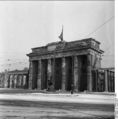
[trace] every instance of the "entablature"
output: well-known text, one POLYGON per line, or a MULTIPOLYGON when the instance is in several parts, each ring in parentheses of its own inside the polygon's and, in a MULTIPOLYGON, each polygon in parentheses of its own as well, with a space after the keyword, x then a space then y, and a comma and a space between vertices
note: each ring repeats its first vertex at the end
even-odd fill
POLYGON ((99 47, 100 43, 94 39, 90 38, 89 39, 85 39, 76 41, 67 42, 63 41, 50 43, 45 46, 36 48, 33 48, 31 53, 26 55, 30 57, 30 58, 35 57, 45 57, 43 58, 50 57, 56 57, 71 56, 74 54, 80 55, 85 54, 87 54, 89 50, 93 51, 93 53, 95 52, 99 54, 102 54, 103 52, 99 47))

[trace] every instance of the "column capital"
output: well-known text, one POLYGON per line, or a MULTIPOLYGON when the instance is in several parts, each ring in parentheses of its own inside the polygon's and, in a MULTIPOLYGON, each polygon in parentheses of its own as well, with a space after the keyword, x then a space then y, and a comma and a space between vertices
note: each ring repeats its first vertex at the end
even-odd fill
POLYGON ((60 58, 63 60, 65 60, 65 57, 60 58))
POLYGON ((40 59, 39 58, 38 63, 41 64, 42 59, 40 59))
POLYGON ((92 65, 92 55, 91 54, 87 54, 87 65, 90 66, 92 65))
POLYGON ((73 56, 74 63, 74 67, 77 67, 78 65, 78 57, 77 56, 73 56))

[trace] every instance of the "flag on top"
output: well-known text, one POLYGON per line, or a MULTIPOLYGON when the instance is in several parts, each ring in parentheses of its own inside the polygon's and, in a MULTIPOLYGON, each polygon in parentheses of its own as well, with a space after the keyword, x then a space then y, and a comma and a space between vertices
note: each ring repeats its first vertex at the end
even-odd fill
POLYGON ((63 26, 62 24, 62 29, 61 33, 59 37, 61 40, 62 42, 63 40, 63 26))

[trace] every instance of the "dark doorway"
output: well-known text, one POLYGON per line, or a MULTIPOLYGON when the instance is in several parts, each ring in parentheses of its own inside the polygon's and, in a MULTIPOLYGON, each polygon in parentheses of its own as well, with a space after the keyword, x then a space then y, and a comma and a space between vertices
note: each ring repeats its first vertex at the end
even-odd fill
POLYGON ((84 55, 80 57, 82 58, 81 62, 82 61, 81 74, 80 87, 80 91, 84 91, 87 90, 87 57, 88 56, 84 55))
POLYGON ((92 90, 93 92, 97 92, 98 91, 97 86, 98 82, 97 78, 98 80, 98 70, 92 70, 92 80, 93 78, 92 83, 93 85, 92 90))
MULTIPOLYGON (((30 88, 28 86, 29 82, 28 78, 29 80, 29 76, 30 75, 26 75, 26 89, 30 88)), ((28 73, 29 74, 29 70, 28 73)))
POLYGON ((71 90, 71 86, 73 82, 73 66, 72 57, 67 57, 66 59, 67 67, 66 72, 67 70, 66 75, 67 73, 67 77, 66 81, 68 82, 66 82, 67 86, 66 85, 66 90, 69 91, 71 90))
POLYGON ((53 64, 54 62, 54 70, 53 68, 54 72, 53 76, 54 78, 54 80, 55 84, 54 82, 55 86, 54 84, 55 90, 57 90, 61 89, 62 79, 62 59, 61 58, 57 58, 56 60, 55 58, 53 64))
POLYGON ((47 59, 43 60, 42 59, 42 64, 41 69, 42 67, 41 74, 41 89, 44 90, 42 89, 47 89, 47 59))
POLYGON ((32 82, 32 89, 36 89, 37 88, 37 84, 38 74, 38 61, 33 61, 32 64, 33 62, 33 67, 32 65, 33 70, 33 74, 31 75, 33 75, 32 82))

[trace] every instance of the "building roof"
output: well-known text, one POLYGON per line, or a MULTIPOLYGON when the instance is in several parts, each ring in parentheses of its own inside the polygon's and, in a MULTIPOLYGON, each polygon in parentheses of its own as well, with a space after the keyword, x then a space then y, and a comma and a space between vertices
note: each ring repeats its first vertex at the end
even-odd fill
POLYGON ((59 52, 66 51, 68 52, 70 50, 79 50, 88 49, 92 49, 97 52, 102 54, 103 52, 99 47, 100 44, 101 43, 92 38, 87 38, 89 39, 85 39, 73 41, 70 42, 62 41, 49 43, 45 46, 40 47, 32 48, 32 53, 26 55, 31 56, 39 54, 42 55, 48 53, 52 53, 56 52, 54 53, 59 52))
POLYGON ((8 74, 28 74, 28 70, 12 70, 14 71, 9 71, 8 74))

